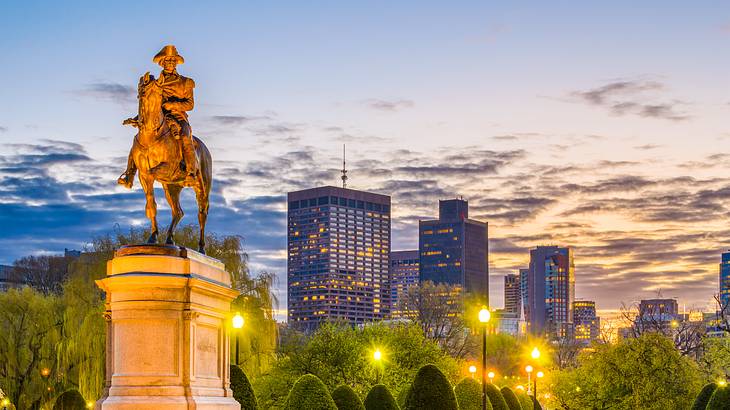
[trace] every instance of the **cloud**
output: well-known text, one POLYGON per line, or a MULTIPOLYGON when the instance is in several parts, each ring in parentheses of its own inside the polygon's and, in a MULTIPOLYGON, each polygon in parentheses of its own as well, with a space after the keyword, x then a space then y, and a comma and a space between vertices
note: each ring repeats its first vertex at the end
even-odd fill
POLYGON ((394 112, 413 107, 415 103, 411 100, 401 99, 392 100, 374 99, 368 99, 361 102, 368 107, 376 110, 388 112, 394 112))
POLYGON ((3 133, 8 131, 8 128, 3 126, 0 126, 0 133, 3 133))
POLYGON ((632 115, 647 118, 652 118, 679 121, 687 120, 691 117, 679 109, 686 104, 679 100, 657 102, 654 96, 657 92, 667 91, 665 85, 657 81, 639 80, 618 80, 599 87, 583 91, 572 91, 571 96, 578 100, 593 106, 602 107, 609 110, 612 115, 619 116, 632 115))
POLYGON ((230 126, 238 126, 247 124, 251 122, 263 120, 270 120, 273 118, 269 116, 253 116, 231 115, 218 115, 210 117, 213 122, 219 125, 230 126))
POLYGON ((100 82, 86 85, 84 88, 75 92, 78 95, 104 101, 110 101, 124 104, 136 101, 136 89, 130 86, 112 82, 100 82))
POLYGON ((648 151, 649 150, 653 150, 662 147, 661 145, 651 144, 646 144, 642 145, 633 147, 638 150, 648 151))

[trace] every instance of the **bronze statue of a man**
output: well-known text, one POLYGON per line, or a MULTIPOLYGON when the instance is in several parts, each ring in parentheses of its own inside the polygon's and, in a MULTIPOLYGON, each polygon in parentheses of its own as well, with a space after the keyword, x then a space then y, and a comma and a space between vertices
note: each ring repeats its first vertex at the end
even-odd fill
MULTIPOLYGON (((184 63, 184 59, 177 51, 174 45, 167 45, 153 57, 153 61, 161 66, 163 70, 159 76, 162 83, 163 102, 162 107, 167 123, 176 139, 180 140, 185 167, 185 171, 190 177, 194 177, 198 171, 198 166, 192 139, 192 130, 188 120, 187 111, 191 111, 194 107, 193 89, 196 83, 190 78, 185 77, 177 73, 176 66, 184 63)), ((126 171, 119 178, 117 182, 131 189, 137 168, 130 152, 126 171)), ((137 126, 138 117, 125 120, 123 124, 137 126)))

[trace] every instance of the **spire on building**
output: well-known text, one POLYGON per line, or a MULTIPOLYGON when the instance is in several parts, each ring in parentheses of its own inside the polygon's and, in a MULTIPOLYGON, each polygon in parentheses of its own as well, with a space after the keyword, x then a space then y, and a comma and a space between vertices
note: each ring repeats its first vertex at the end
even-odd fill
POLYGON ((341 177, 342 181, 342 188, 346 188, 347 181, 348 177, 347 176, 346 163, 346 159, 345 144, 343 144, 343 167, 341 171, 342 175, 341 177))

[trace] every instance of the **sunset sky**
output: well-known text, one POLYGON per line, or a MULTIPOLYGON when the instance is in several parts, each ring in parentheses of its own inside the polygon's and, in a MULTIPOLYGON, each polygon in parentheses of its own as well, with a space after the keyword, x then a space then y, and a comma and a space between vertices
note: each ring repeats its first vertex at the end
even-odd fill
MULTIPOLYGON (((170 2, 80 2, 51 4, 27 1, 0 4, 0 205, 0 263, 9 264, 22 255, 83 248, 93 236, 147 224, 139 183, 132 193, 115 185, 135 132, 120 122, 136 113, 136 82, 145 71, 160 72, 150 59, 164 44, 175 44, 186 60, 178 72, 196 80, 196 107, 189 118, 195 133, 207 143, 216 162, 209 231, 244 236, 253 271, 276 271, 281 309, 286 308, 286 192, 321 185, 339 185, 342 143, 348 144, 349 187, 392 195, 393 207, 393 250, 416 248, 418 220, 437 216, 438 200, 462 196, 470 202, 470 217, 489 222, 492 305, 502 306, 502 276, 528 264, 528 248, 549 243, 575 248, 577 297, 595 300, 603 311, 655 296, 675 297, 688 308, 708 308, 718 285, 720 253, 730 247, 730 158, 730 2, 614 1, 601 6, 584 2, 361 2, 170 2)), ((186 192, 184 223, 196 223, 193 192, 186 192)), ((170 214, 160 193, 160 221, 165 226, 170 214)))

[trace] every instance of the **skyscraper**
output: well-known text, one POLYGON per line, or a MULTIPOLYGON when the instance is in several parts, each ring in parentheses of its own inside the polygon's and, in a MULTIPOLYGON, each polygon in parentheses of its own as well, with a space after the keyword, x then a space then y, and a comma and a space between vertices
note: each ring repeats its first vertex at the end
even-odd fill
POLYGON ((489 294, 488 269, 488 223, 474 220, 468 218, 468 202, 461 199, 439 201, 439 218, 435 220, 423 220, 419 222, 420 282, 429 281, 457 286, 468 294, 477 298, 487 305, 489 294))
POLYGON ((390 239, 390 196, 342 188, 327 186, 288 193, 288 317, 290 325, 305 330, 315 329, 320 322, 330 319, 340 319, 356 324, 387 318, 390 310, 389 269, 390 239))
MULTIPOLYGON (((720 264, 719 289, 720 301, 723 307, 730 305, 730 251, 729 251, 722 254, 722 263, 720 264)), ((726 312, 730 311, 730 308, 726 308, 726 312)))
POLYGON ((406 250, 404 251, 393 251, 390 255, 390 285, 391 317, 394 319, 407 318, 411 317, 414 308, 410 307, 405 304, 404 297, 410 287, 418 284, 419 278, 419 250, 406 250))
POLYGON ((588 345, 593 341, 598 339, 600 335, 600 319, 596 313, 596 306, 594 301, 581 301, 573 301, 573 331, 574 339, 581 344, 588 345))
POLYGON ((504 278, 504 294, 505 312, 517 314, 518 318, 520 313, 522 304, 520 285, 520 275, 516 274, 507 274, 504 278))
POLYGON ((530 263, 527 275, 527 295, 526 314, 530 333, 537 335, 546 334, 551 337, 569 337, 572 331, 573 311, 573 305, 575 290, 575 280, 573 256, 572 250, 568 247, 546 246, 539 246, 530 251, 530 263))

